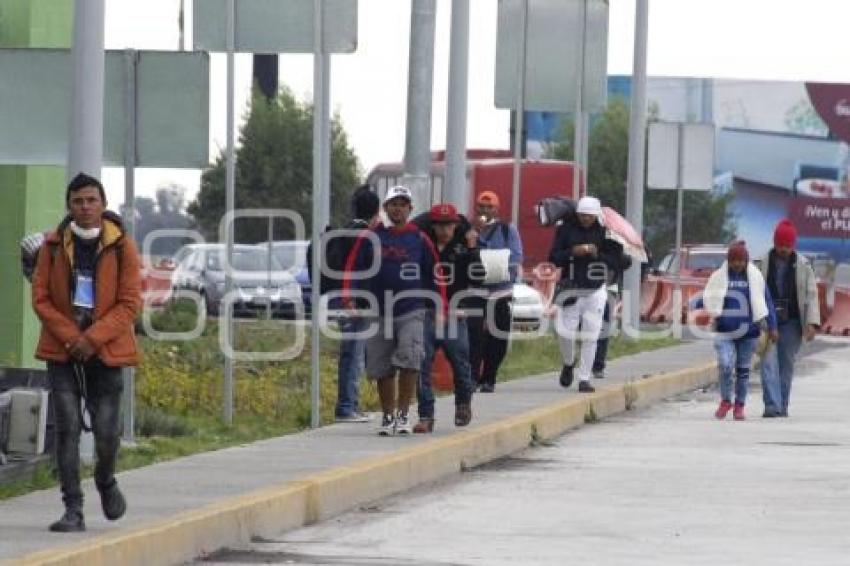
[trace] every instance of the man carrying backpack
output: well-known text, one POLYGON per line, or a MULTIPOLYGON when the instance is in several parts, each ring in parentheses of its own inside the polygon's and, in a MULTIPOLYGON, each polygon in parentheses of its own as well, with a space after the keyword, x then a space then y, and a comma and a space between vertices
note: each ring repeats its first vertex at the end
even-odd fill
MULTIPOLYGON (((352 218, 336 235, 334 229, 325 233, 325 268, 320 275, 320 293, 324 294, 341 291, 343 286, 342 275, 345 269, 346 260, 357 238, 356 233, 373 227, 377 223, 380 204, 378 196, 372 191, 370 185, 362 185, 355 190, 351 200, 352 218)), ((365 368, 365 339, 359 336, 367 327, 366 321, 361 317, 351 315, 346 312, 339 321, 339 330, 342 337, 339 342, 338 365, 338 393, 334 419, 338 422, 368 422, 371 418, 359 409, 359 379, 365 368)), ((341 299, 337 297, 331 300, 331 308, 341 308, 341 299)), ((307 252, 308 266, 312 266, 312 243, 307 252)), ((311 280, 315 280, 310 267, 311 280)))
POLYGON ((500 198, 492 191, 483 191, 476 200, 476 228, 479 233, 479 245, 484 259, 486 251, 505 250, 508 255, 508 269, 505 277, 497 281, 490 280, 482 289, 480 295, 472 300, 468 322, 470 348, 470 358, 473 379, 483 393, 494 392, 497 373, 506 354, 511 324, 511 307, 513 285, 517 278, 523 259, 522 241, 516 227, 499 219, 500 198))
POLYGON ((550 262, 561 269, 561 280, 556 291, 555 301, 559 306, 556 327, 564 365, 559 380, 563 388, 572 385, 575 360, 574 341, 578 338, 582 341, 578 391, 591 393, 596 390, 590 383, 591 371, 602 326, 605 306, 608 298, 606 289, 611 271, 621 269, 624 248, 618 243, 606 238, 605 230, 600 221, 602 212, 600 201, 594 197, 587 196, 580 199, 576 208, 576 220, 564 223, 558 228, 549 257, 550 262))
POLYGON ((435 405, 431 376, 434 354, 439 347, 443 350, 453 370, 455 402, 455 426, 467 426, 472 418, 471 400, 474 388, 469 357, 469 341, 465 308, 469 300, 469 288, 483 281, 483 273, 477 241, 478 235, 464 216, 458 214, 456 207, 449 203, 434 205, 429 212, 414 218, 414 223, 430 237, 439 257, 439 262, 446 279, 446 294, 450 306, 448 318, 440 328, 435 325, 436 314, 432 308, 425 322, 424 358, 418 386, 418 403, 419 421, 413 429, 415 433, 431 433, 434 427, 435 405))
POLYGON ((55 532, 85 531, 79 469, 79 440, 84 418, 88 415, 95 441, 96 461, 94 477, 104 514, 108 520, 117 520, 125 513, 126 503, 113 475, 120 441, 120 405, 123 385, 121 367, 137 365, 138 359, 133 323, 141 307, 141 280, 139 256, 134 242, 125 232, 118 216, 105 210, 106 202, 103 185, 96 179, 80 172, 68 185, 66 195, 67 216, 47 238, 38 256, 32 284, 32 305, 43 326, 35 356, 46 362, 55 411, 56 457, 65 514, 49 528, 55 532), (81 399, 86 410, 80 411, 81 399))

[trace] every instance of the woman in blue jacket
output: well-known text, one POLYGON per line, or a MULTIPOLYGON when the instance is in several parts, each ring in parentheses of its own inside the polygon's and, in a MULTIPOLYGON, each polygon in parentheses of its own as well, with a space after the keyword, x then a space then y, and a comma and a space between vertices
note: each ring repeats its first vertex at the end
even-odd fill
POLYGON ((727 254, 727 261, 711 275, 701 298, 696 301, 695 308, 704 308, 710 315, 715 333, 715 350, 717 351, 721 401, 714 415, 722 420, 732 408, 734 420, 743 420, 747 393, 751 360, 763 328, 766 324, 772 342, 778 339, 776 316, 771 296, 760 271, 750 262, 745 242, 738 241, 730 245, 727 254), (733 368, 735 373, 734 390, 734 409, 732 404, 733 386, 733 368))

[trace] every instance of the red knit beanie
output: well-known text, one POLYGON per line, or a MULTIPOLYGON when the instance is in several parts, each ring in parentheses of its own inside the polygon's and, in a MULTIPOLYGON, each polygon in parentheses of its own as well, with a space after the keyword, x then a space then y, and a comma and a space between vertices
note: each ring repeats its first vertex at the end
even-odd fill
POLYGON ((740 260, 747 261, 749 260, 749 256, 745 241, 739 240, 730 244, 727 254, 727 258, 729 262, 740 260))
POLYGON ((797 231, 793 223, 787 219, 783 219, 776 226, 774 234, 774 247, 782 247, 795 248, 797 237, 797 231))

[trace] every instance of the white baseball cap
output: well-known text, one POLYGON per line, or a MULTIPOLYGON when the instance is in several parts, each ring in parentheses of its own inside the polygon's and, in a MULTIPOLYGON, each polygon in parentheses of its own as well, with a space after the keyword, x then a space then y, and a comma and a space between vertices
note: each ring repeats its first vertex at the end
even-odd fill
POLYGON ((410 189, 404 186, 398 185, 389 188, 383 201, 384 205, 395 198, 405 198, 408 202, 412 204, 412 195, 410 189))
POLYGON ((601 204, 598 198, 594 197, 586 196, 579 200, 575 211, 580 214, 584 214, 593 215, 598 217, 602 213, 601 204))

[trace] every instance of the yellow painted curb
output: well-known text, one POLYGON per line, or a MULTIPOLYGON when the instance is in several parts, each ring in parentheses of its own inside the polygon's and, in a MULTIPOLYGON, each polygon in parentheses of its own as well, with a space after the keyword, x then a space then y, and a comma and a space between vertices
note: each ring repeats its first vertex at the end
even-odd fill
POLYGON ((664 398, 707 386, 717 379, 714 363, 602 388, 593 394, 570 397, 501 421, 377 457, 364 460, 229 499, 131 529, 119 531, 60 548, 35 553, 7 562, 15 565, 144 566, 181 563, 207 554, 223 547, 245 544, 255 536, 267 537, 329 518, 368 502, 377 500, 520 451, 535 441, 551 439, 590 421, 621 413, 630 408, 645 406, 664 398))

